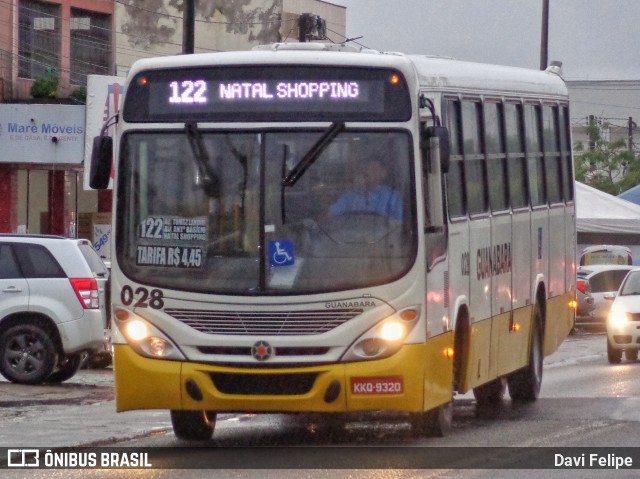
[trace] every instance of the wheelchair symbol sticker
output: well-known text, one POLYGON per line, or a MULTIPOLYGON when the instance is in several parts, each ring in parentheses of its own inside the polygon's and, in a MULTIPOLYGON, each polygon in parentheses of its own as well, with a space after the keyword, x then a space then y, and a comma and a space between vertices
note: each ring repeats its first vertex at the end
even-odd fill
POLYGON ((289 266, 295 263, 294 245, 292 240, 276 240, 274 241, 269 241, 268 246, 269 266, 289 266))

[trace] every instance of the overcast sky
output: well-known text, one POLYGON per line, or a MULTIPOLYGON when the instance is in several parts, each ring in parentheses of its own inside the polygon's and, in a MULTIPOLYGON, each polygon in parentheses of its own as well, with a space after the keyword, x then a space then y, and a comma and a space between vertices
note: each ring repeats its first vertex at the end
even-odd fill
MULTIPOLYGON (((347 37, 362 37, 356 42, 367 47, 380 50, 443 55, 459 59, 525 67, 538 69, 540 64, 542 0, 327 0, 347 7, 347 37)), ((640 0, 550 0, 549 21, 549 61, 561 60, 566 80, 603 79, 640 79, 640 0)))

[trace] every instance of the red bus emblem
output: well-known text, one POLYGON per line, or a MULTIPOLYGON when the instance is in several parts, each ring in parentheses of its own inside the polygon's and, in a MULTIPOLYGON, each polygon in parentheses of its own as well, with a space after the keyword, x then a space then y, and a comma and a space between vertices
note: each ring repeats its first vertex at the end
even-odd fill
POLYGON ((259 361, 264 361, 269 359, 273 354, 273 349, 271 345, 267 342, 262 340, 257 342, 253 345, 251 349, 251 353, 254 358, 259 361))

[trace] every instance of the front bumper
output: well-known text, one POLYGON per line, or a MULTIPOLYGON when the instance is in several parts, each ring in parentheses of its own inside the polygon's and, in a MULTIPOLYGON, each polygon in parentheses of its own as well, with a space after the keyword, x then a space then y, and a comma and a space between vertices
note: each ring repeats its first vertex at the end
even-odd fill
POLYGON ((150 409, 206 410, 221 412, 339 412, 382 410, 416 412, 431 409, 449 401, 452 394, 453 359, 444 354, 445 349, 453 345, 453 333, 447 333, 432 339, 427 344, 406 345, 393 356, 381 360, 286 368, 263 366, 225 366, 186 362, 170 361, 141 357, 128 346, 119 344, 114 346, 114 364, 117 410, 150 409))
POLYGON ((614 348, 619 350, 640 349, 640 322, 630 321, 622 325, 616 326, 607 323, 607 335, 610 343, 614 348))

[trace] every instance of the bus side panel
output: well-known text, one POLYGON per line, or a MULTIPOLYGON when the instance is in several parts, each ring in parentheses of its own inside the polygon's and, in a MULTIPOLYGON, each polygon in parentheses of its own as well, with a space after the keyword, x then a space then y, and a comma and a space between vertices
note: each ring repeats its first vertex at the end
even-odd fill
POLYGON ((512 310, 517 311, 531 305, 531 280, 532 276, 531 265, 532 233, 529 223, 530 219, 530 213, 528 209, 515 210, 512 219, 512 239, 511 243, 512 251, 512 282, 511 286, 512 296, 512 310))
MULTIPOLYGON (((566 257, 565 262, 565 291, 572 293, 572 300, 575 300, 576 288, 576 244, 575 211, 573 203, 565 206, 565 218, 566 220, 564 225, 565 231, 565 253, 566 257)), ((575 311, 574 309, 573 317, 575 318, 575 311)))
POLYGON ((156 360, 142 357, 135 352, 127 345, 115 344, 114 349, 113 363, 115 382, 116 410, 119 412, 137 409, 181 409, 180 378, 182 362, 156 360))
POLYGON ((491 224, 489 218, 479 218, 470 220, 470 229, 469 238, 471 257, 469 305, 471 328, 469 363, 467 369, 468 378, 470 386, 484 383, 491 379, 490 363, 491 349, 498 346, 491 343, 492 291, 491 287, 493 272, 491 240, 491 224))
POLYGON ((564 225, 566 221, 565 214, 564 204, 560 204, 551 206, 549 212, 549 277, 547 282, 548 288, 548 298, 552 298, 560 295, 564 295, 565 291, 565 249, 566 245, 565 240, 565 229, 564 225))
MULTIPOLYGON (((534 209, 531 214, 531 235, 532 239, 531 248, 531 263, 533 267, 531 278, 543 278, 545 284, 547 299, 549 296, 549 262, 552 257, 558 261, 562 261, 562 257, 558 254, 551 256, 549 249, 549 210, 545 207, 534 209)), ((537 286, 532 283, 532 302, 536 301, 534 288, 537 286)), ((561 245, 555 245, 554 248, 559 252, 561 245)))
POLYGON ((464 384, 467 390, 488 382, 491 378, 489 370, 489 359, 491 347, 492 331, 492 321, 490 318, 480 321, 473 322, 470 334, 470 341, 465 372, 464 384))
POLYGON ((498 356, 499 367, 497 376, 502 376, 524 367, 528 364, 529 354, 529 345, 531 330, 533 307, 529 306, 514 310, 512 315, 509 314, 503 315, 496 319, 499 332, 499 340, 500 348, 498 356))
POLYGON ((492 379, 498 376, 506 363, 511 363, 511 355, 505 356, 503 352, 505 348, 510 351, 512 341, 503 342, 508 336, 513 336, 511 328, 511 310, 512 260, 511 253, 512 247, 511 214, 496 214, 491 217, 491 234, 493 261, 494 265, 492 280, 492 345, 490 370, 492 379))
POLYGON ((573 327, 574 321, 574 310, 570 305, 571 301, 575 300, 573 292, 569 292, 562 295, 556 296, 547 300, 546 318, 546 324, 543 349, 544 355, 547 356, 555 352, 563 341, 568 335, 573 327))

